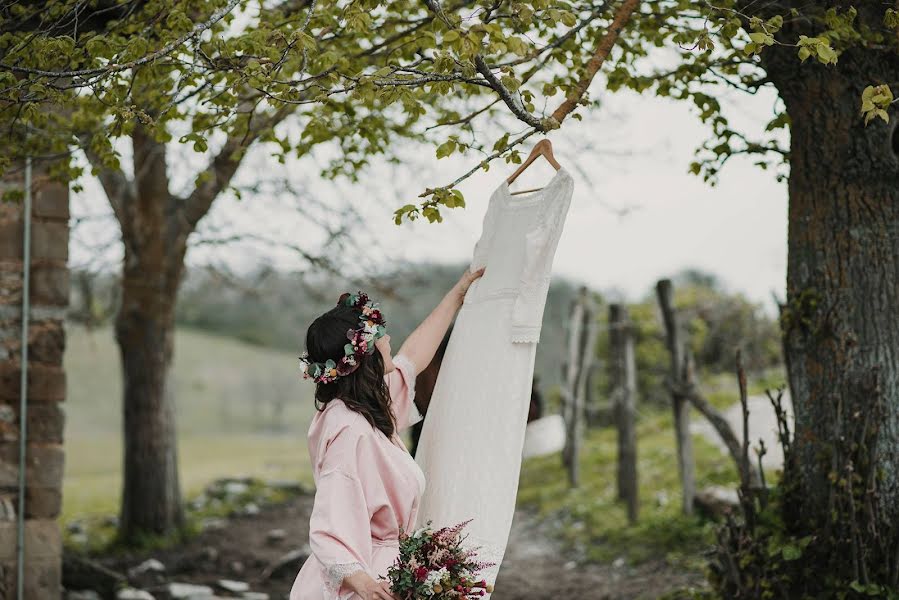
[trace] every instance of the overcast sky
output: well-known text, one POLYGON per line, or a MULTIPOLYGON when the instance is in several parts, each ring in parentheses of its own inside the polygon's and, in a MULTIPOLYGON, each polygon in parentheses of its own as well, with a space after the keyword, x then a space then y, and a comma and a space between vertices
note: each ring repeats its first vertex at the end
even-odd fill
MULTIPOLYGON (((572 120, 551 136, 557 158, 576 178, 569 218, 555 258, 555 273, 625 299, 635 299, 646 293, 657 279, 687 268, 698 268, 718 275, 729 289, 742 291, 773 313, 772 290, 783 296, 786 264, 786 185, 744 159, 734 158, 721 173, 719 186, 711 187, 687 172, 695 149, 709 134, 686 104, 626 93, 609 96, 603 107, 580 122, 572 120)), ((319 180, 308 160, 284 166, 258 151, 248 158, 238 177, 245 182, 270 174, 307 173, 297 185, 322 200, 351 203, 366 218, 359 237, 378 240, 378 261, 407 261, 466 262, 470 257, 490 193, 515 169, 498 161, 487 173, 479 172, 460 186, 467 200, 467 209, 446 210, 443 224, 414 223, 395 226, 390 215, 395 208, 413 200, 425 187, 446 184, 471 167, 477 158, 454 157, 437 161, 432 149, 409 148, 409 163, 372 168, 357 185, 319 180)), ((222 198, 205 221, 207 229, 235 232, 249 231, 311 248, 322 237, 319 228, 298 217, 294 201, 283 197, 222 198)), ((296 270, 298 259, 293 252, 258 244, 204 247, 191 250, 187 260, 194 265, 215 262, 241 269, 267 263, 283 270, 296 270)), ((729 101, 729 115, 751 135, 759 133, 772 115, 773 93, 749 97, 736 94, 729 101)), ((93 252, 88 246, 115 239, 114 228, 82 229, 72 247, 73 265, 84 264, 93 252)), ((73 200, 74 217, 109 214, 95 182, 90 181, 73 200)), ((512 190, 538 187, 553 175, 552 167, 541 158, 518 179, 512 190)), ((176 171, 176 188, 190 180, 189 160, 172 157, 169 167, 176 171)), ((115 244, 107 254, 107 263, 114 265, 118 254, 115 244)))

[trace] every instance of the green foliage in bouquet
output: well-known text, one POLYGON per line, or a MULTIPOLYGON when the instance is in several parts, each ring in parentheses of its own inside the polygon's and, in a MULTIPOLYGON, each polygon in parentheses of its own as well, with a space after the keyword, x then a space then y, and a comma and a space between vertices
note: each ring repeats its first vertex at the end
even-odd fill
POLYGON ((399 541, 399 556, 387 572, 393 593, 402 600, 454 600, 479 598, 494 590, 492 586, 478 576, 478 572, 494 564, 477 560, 477 549, 462 547, 465 537, 461 533, 470 520, 451 527, 445 527, 436 531, 431 528, 431 523, 411 534, 401 533, 399 541))

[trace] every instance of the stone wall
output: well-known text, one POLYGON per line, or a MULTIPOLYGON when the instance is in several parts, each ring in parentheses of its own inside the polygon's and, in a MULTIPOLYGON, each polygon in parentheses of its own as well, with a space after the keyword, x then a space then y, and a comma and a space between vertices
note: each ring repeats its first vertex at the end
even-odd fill
MULTIPOLYGON (((64 456, 62 444, 64 413, 60 404, 65 398, 65 375, 62 364, 65 341, 64 320, 69 291, 68 252, 69 195, 67 186, 50 181, 37 166, 34 174, 33 193, 31 287, 31 314, 28 343, 28 390, 26 470, 25 597, 29 599, 54 600, 60 598, 61 576, 61 536, 57 518, 60 512, 64 456)), ((16 515, 18 511, 18 469, 20 424, 21 330, 23 279, 23 203, 0 203, 0 598, 14 598, 16 587, 16 515)), ((0 192, 11 187, 24 188, 24 168, 0 181, 0 192)))

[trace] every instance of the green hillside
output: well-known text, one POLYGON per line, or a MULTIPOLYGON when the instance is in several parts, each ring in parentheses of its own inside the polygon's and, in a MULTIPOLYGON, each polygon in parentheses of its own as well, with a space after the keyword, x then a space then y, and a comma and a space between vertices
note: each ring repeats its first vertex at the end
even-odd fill
MULTIPOLYGON (((271 479, 310 479, 305 433, 314 410, 311 385, 300 378, 296 354, 262 348, 227 338, 182 328, 176 333, 176 353, 173 375, 179 437, 180 473, 183 487, 189 496, 216 477, 246 474, 271 479)), ((121 424, 121 384, 117 350, 110 327, 90 331, 69 325, 65 363, 68 379, 65 440, 67 452, 63 512, 64 521, 80 515, 115 514, 120 499, 122 447, 121 424)))

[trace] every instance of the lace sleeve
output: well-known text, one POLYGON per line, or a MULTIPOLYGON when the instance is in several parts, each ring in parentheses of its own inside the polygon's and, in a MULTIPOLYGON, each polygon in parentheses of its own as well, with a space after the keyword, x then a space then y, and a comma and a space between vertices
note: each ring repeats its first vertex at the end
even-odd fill
POLYGON ((335 563, 324 566, 324 587, 323 591, 325 600, 338 600, 340 589, 342 586, 345 578, 358 572, 366 570, 363 564, 356 562, 350 563, 335 563))
POLYGON ((511 341, 515 343, 535 343, 539 341, 545 304, 550 284, 552 263, 567 215, 573 189, 571 177, 566 171, 559 179, 558 186, 551 190, 544 202, 537 227, 527 234, 525 245, 525 265, 523 269, 518 295, 513 306, 511 336, 511 341))

